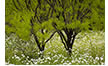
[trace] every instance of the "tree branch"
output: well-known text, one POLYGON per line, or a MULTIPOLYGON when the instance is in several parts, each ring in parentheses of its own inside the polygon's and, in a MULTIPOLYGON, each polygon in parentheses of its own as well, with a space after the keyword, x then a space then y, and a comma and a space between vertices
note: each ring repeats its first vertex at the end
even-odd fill
POLYGON ((63 32, 59 30, 59 32, 65 41, 66 43, 66 39, 63 33, 61 33, 63 32))
POLYGON ((20 10, 17 6, 14 0, 12 0, 14 5, 17 10, 20 10))
POLYGON ((52 24, 54 28, 55 28, 59 35, 61 35, 61 36, 64 40, 66 43, 66 39, 64 35, 60 29, 59 31, 56 27, 56 23, 54 23, 52 24))
POLYGON ((47 14, 47 19, 50 14, 51 9, 50 7, 47 14))
POLYGON ((62 43, 63 43, 65 48, 67 49, 67 48, 66 44, 65 44, 66 40, 62 32, 59 32, 61 31, 56 28, 56 24, 54 23, 52 24, 54 28, 55 28, 61 39, 62 43), (64 39, 65 41, 65 42, 63 41, 64 39))
POLYGON ((82 19, 87 15, 87 14, 91 12, 89 9, 85 9, 86 12, 86 10, 88 11, 79 18, 82 19))
POLYGON ((46 43, 53 37, 56 32, 56 31, 52 33, 52 35, 44 42, 46 43))
POLYGON ((20 0, 16 0, 21 9, 22 9, 21 6, 20 2, 18 1, 20 0))
POLYGON ((33 30, 33 25, 34 27, 33 21, 32 23, 33 18, 30 20, 32 29, 31 28, 31 33, 32 33, 35 40, 37 44, 39 49, 40 49, 41 52, 42 50, 40 46, 40 43, 38 39, 33 30))
POLYGON ((48 0, 45 0, 55 12, 56 12, 56 10, 53 5, 48 2, 48 0))
POLYGON ((28 6, 28 2, 29 1, 25 0, 25 3, 28 10, 31 11, 29 5, 28 6))
POLYGON ((64 46, 66 50, 68 49, 65 42, 63 40, 62 36, 60 35, 61 40, 64 45, 64 46))
POLYGON ((41 49, 39 41, 36 35, 33 33, 33 35, 37 44, 39 49, 40 49, 41 52, 43 50, 41 49))
POLYGON ((75 33, 72 38, 71 41, 71 45, 73 45, 75 38, 77 34, 75 33))

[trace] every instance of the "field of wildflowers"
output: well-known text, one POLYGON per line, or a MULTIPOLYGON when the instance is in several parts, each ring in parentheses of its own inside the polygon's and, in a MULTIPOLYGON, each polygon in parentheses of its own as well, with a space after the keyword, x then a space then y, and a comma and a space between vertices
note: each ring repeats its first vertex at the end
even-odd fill
POLYGON ((25 42, 20 39, 14 35, 14 34, 8 37, 6 35, 5 46, 5 61, 7 65, 11 64, 11 65, 15 64, 16 65, 104 65, 105 63, 105 35, 103 31, 99 32, 99 31, 97 32, 89 32, 91 33, 85 32, 79 33, 76 38, 75 41, 74 46, 73 44, 72 54, 73 55, 69 56, 63 45, 60 40, 60 39, 57 34, 46 44, 45 51, 43 52, 39 52, 39 50, 36 45, 34 41, 34 39, 30 39, 32 40, 28 42, 25 42))

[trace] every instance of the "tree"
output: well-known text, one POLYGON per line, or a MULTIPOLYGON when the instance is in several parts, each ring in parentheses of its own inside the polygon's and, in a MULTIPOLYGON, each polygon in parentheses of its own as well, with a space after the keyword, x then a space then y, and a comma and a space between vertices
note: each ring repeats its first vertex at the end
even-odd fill
POLYGON ((61 22, 59 23, 53 23, 53 26, 59 35, 63 44, 64 44, 64 46, 71 56, 72 48, 76 35, 80 32, 82 31, 95 30, 100 30, 104 29, 105 22, 104 21, 105 17, 104 19, 105 12, 104 14, 105 10, 105 7, 104 0, 94 0, 96 1, 92 0, 68 0, 70 1, 62 0, 53 0, 52 2, 47 0, 47 2, 52 8, 55 12, 56 14, 57 12, 56 18, 57 16, 56 20, 55 18, 56 22, 61 22))
MULTIPOLYGON (((48 5, 42 5, 40 4, 40 0, 6 0, 6 32, 7 34, 14 33, 24 40, 28 41, 29 39, 30 41, 30 36, 34 35, 33 36, 34 38, 40 51, 44 51, 45 45, 48 41, 52 38, 56 31, 50 30, 53 28, 50 28, 50 22, 48 26, 47 25, 45 21, 49 20, 47 19, 50 18, 50 14, 48 12, 51 10, 48 5)), ((45 4, 44 1, 41 1, 41 3, 45 4)))
POLYGON ((105 20, 105 4, 104 0, 6 0, 6 33, 9 33, 13 32, 17 35, 23 39, 29 40, 29 38, 32 34, 33 35, 36 42, 41 52, 42 50, 43 52, 46 43, 51 39, 56 32, 57 32, 60 37, 62 42, 64 45, 64 46, 71 56, 72 48, 73 44, 76 36, 79 32, 91 30, 104 30, 105 20))

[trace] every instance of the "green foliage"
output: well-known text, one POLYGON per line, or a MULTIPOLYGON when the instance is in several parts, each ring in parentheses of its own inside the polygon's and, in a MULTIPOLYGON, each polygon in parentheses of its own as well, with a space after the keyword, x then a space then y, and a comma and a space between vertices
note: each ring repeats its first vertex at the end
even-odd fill
POLYGON ((52 25, 53 21, 54 22, 57 24, 57 28, 61 30, 66 27, 70 29, 70 28, 75 29, 77 29, 77 31, 84 31, 90 29, 88 28, 92 28, 94 30, 100 30, 104 29, 105 23, 105 17, 104 15, 105 7, 104 3, 105 4, 104 0, 72 0, 65 0, 53 1, 55 0, 50 1, 40 0, 40 2, 37 0, 30 0, 32 1, 26 0, 6 0, 6 31, 7 33, 14 32, 20 37, 26 40, 29 40, 30 32, 32 26, 31 25, 30 20, 32 20, 34 24, 34 26, 33 28, 35 33, 42 29, 45 30, 51 31, 54 30, 54 29, 52 25), (11 24, 11 26, 8 25, 11 24), (60 17, 55 17, 58 16, 60 17), (63 15, 64 13, 64 17, 63 15))
POLYGON ((49 30, 54 30, 53 26, 52 25, 52 24, 54 20, 52 17, 50 20, 49 18, 49 20, 42 23, 42 27, 46 30, 51 31, 49 30))
POLYGON ((30 29, 31 29, 31 26, 30 26, 30 18, 31 18, 31 16, 33 16, 33 12, 27 12, 26 10, 21 11, 21 12, 20 11, 14 14, 6 16, 6 32, 11 32, 10 30, 12 30, 12 32, 15 32, 18 36, 26 40, 28 40, 30 35, 30 29), (10 25, 8 25, 9 23, 10 25), (9 28, 10 30, 8 30, 9 28), (12 28, 12 29, 11 29, 12 28))
MULTIPOLYGON (((104 30, 105 28, 105 1, 103 0, 6 0, 5 3, 5 17, 6 33, 7 35, 11 35, 13 32, 15 35, 15 37, 19 37, 14 43, 11 39, 10 43, 12 42, 12 46, 7 40, 6 46, 6 62, 10 63, 14 63, 14 60, 16 63, 14 64, 21 64, 29 62, 28 64, 36 64, 34 63, 29 61, 31 58, 30 59, 26 58, 28 56, 33 58, 39 55, 36 55, 38 51, 36 48, 36 52, 32 52, 35 47, 36 47, 34 42, 33 45, 32 44, 31 40, 32 42, 31 35, 33 39, 35 36, 35 40, 37 40, 37 44, 40 44, 40 46, 46 43, 47 39, 52 35, 54 31, 59 31, 64 32, 64 37, 63 37, 61 33, 62 38, 66 37, 67 38, 68 34, 69 36, 68 38, 71 40, 73 40, 73 34, 77 34, 82 31, 83 32, 91 30, 93 31, 97 31, 104 30), (18 47, 19 49, 19 47, 27 50, 23 52, 18 50, 17 52, 13 50, 17 48, 18 47), (13 60, 12 56, 15 56, 14 55, 22 58, 19 62, 19 60, 15 59, 13 60), (22 52, 25 56, 26 55, 27 56, 23 58, 21 56, 22 52), (67 36, 66 34, 63 30, 67 29, 67 36), (7 52, 11 52, 8 54, 12 57, 10 59, 7 52), (28 43, 27 43, 24 42, 29 42, 30 43, 28 44, 30 45, 26 46, 28 43), (8 48, 7 48, 8 46, 11 47, 12 48, 8 48), (21 42, 21 43, 18 43, 18 41, 21 42), (23 62, 20 61, 24 60, 23 62), (18 40, 22 39, 21 40, 21 41, 18 40), (19 55, 16 55, 17 53, 19 55), (10 60, 9 62, 7 61, 10 60), (14 54, 15 52, 16 54, 14 54)), ((58 48, 58 50, 59 50, 57 54, 61 53, 62 51, 62 50, 58 48)), ((54 43, 54 47, 57 44, 61 44, 59 43, 54 43)), ((95 52, 93 55, 93 58, 97 57, 95 56, 95 52)), ((65 50, 63 54, 67 54, 65 50)), ((42 64, 39 62, 35 63, 38 64, 42 64)), ((85 61, 84 63, 80 63, 82 64, 86 64, 85 61)), ((52 49, 47 51, 51 51, 52 53, 52 49)), ((53 63, 55 64, 59 64, 59 62, 57 63, 53 63)), ((60 42, 56 40, 54 40, 57 42, 60 42)), ((81 46, 84 48, 85 48, 85 46, 81 46)), ((93 47, 92 47, 94 49, 98 49, 93 47)), ((48 62, 44 63, 47 64, 48 64, 48 62)), ((91 62, 88 64, 92 64, 91 62)), ((71 64, 75 64, 77 63, 73 63, 71 64)), ((64 39, 62 40, 65 41, 64 39)), ((47 45, 46 48, 48 47, 47 45)), ((46 50, 45 52, 47 53, 46 50)), ((75 54, 74 56, 76 57, 75 54)), ((54 61, 49 61, 52 62, 54 61)), ((89 40, 88 38, 87 40, 89 40)), ((76 48, 75 50, 77 50, 76 48)), ((101 64, 100 62, 99 64, 101 64)), ((59 36, 60 38, 60 35, 59 36)))

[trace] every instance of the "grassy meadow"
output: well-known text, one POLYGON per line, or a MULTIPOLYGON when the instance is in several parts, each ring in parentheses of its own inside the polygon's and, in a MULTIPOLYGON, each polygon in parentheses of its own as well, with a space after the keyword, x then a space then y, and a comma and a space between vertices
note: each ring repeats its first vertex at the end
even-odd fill
POLYGON ((46 44, 44 52, 39 52, 39 50, 33 38, 31 36, 31 40, 27 42, 24 41, 20 39, 13 34, 9 36, 6 35, 5 44, 5 59, 6 65, 104 65, 105 63, 105 32, 101 31, 97 31, 99 32, 82 32, 78 34, 75 40, 72 51, 72 55, 70 56, 69 56, 62 43, 59 36, 56 33, 50 41, 46 44))

